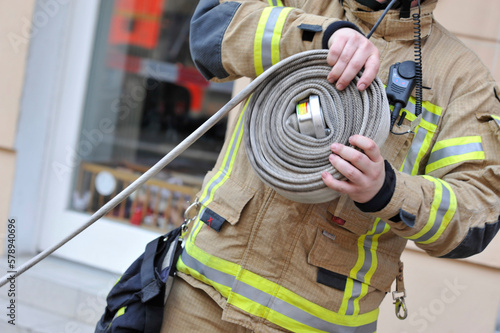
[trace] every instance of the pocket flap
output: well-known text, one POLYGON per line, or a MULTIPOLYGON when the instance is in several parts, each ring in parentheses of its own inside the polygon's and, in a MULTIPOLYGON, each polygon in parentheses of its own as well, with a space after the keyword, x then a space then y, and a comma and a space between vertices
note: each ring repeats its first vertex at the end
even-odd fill
POLYGON ((243 187, 238 183, 229 178, 217 189, 213 195, 213 200, 209 202, 206 206, 224 218, 232 225, 236 224, 240 218, 241 212, 246 205, 254 195, 255 190, 247 187, 243 187))

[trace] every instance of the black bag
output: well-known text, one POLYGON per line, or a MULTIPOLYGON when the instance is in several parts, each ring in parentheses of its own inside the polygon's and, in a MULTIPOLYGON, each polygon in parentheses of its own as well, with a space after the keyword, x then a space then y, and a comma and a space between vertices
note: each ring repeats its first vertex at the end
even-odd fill
POLYGON ((105 312, 97 324, 95 333, 158 333, 161 329, 164 305, 172 284, 177 260, 181 253, 181 237, 183 225, 171 231, 167 234, 159 237, 147 244, 145 251, 140 257, 136 259, 121 277, 111 290, 107 297, 107 304, 105 312))

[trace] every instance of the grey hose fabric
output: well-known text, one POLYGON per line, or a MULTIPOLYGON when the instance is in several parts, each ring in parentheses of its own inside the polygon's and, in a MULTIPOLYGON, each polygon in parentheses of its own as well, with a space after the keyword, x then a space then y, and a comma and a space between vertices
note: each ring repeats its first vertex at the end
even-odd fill
POLYGON ((326 79, 331 67, 326 62, 328 50, 315 50, 304 52, 282 61, 268 70, 274 73, 261 83, 253 93, 245 111, 245 128, 244 139, 247 156, 252 166, 262 181, 288 199, 303 203, 319 203, 333 200, 340 195, 326 186, 321 179, 322 172, 327 171, 337 179, 344 178, 329 162, 330 146, 334 142, 348 145, 348 138, 355 134, 361 134, 374 140, 380 148, 388 137, 390 122, 390 109, 382 82, 377 77, 365 92, 360 92, 356 86, 358 75, 344 91, 339 91, 326 79), (310 95, 318 95, 322 109, 326 127, 330 129, 330 134, 320 139, 300 133, 296 118, 296 104, 310 95))

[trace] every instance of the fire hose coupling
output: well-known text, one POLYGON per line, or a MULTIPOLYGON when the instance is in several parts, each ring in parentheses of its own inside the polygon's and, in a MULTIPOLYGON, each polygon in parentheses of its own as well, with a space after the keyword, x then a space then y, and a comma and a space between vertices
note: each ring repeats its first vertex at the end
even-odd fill
POLYGON ((296 110, 297 117, 299 128, 300 133, 314 137, 318 139, 326 137, 330 134, 330 129, 326 128, 325 121, 323 116, 323 112, 320 104, 320 100, 318 95, 310 95, 308 99, 300 101, 297 105, 296 110))

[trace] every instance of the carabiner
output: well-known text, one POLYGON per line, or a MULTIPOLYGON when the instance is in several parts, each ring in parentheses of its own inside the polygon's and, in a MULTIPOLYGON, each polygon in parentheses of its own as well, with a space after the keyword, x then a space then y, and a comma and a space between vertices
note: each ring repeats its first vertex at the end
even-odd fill
POLYGON ((403 294, 402 296, 397 296, 393 293, 394 302, 395 306, 395 314, 398 319, 403 320, 407 318, 408 314, 408 312, 405 301, 405 296, 407 295, 403 294))
POLYGON ((185 210, 184 215, 184 222, 182 226, 182 229, 183 233, 187 232, 188 228, 188 226, 193 219, 197 216, 200 203, 197 197, 194 202, 185 210), (192 210, 195 209, 193 214, 192 210))

